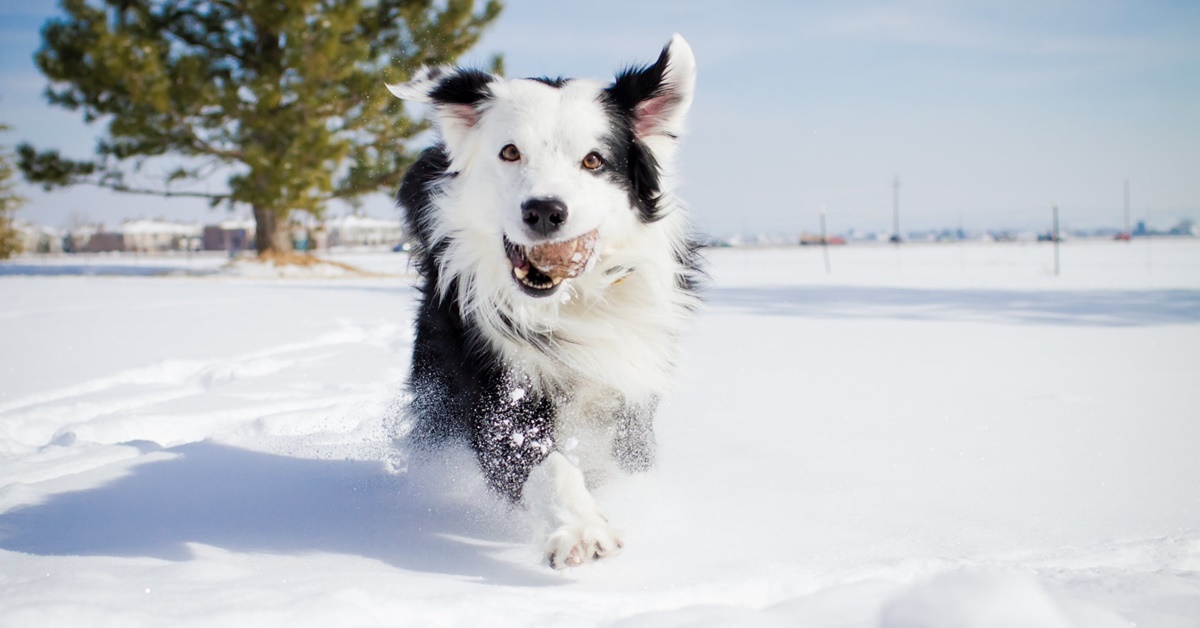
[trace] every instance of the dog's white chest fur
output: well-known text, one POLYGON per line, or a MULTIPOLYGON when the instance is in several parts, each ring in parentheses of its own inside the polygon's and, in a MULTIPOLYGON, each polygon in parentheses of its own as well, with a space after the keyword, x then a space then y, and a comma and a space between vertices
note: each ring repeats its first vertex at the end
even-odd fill
POLYGON ((671 248, 652 242, 636 246, 628 246, 623 250, 656 251, 660 254, 625 254, 619 249, 610 256, 603 247, 595 269, 570 283, 562 295, 551 302, 530 302, 497 296, 492 302, 495 311, 479 312, 481 322, 489 327, 488 337, 511 363, 548 387, 600 386, 633 402, 642 402, 667 392, 677 357, 677 336, 685 326, 695 305, 695 296, 680 292, 674 284, 682 270, 671 248), (539 345, 524 341, 525 334, 544 339, 539 345), (514 327, 521 331, 517 334, 511 333, 514 327))

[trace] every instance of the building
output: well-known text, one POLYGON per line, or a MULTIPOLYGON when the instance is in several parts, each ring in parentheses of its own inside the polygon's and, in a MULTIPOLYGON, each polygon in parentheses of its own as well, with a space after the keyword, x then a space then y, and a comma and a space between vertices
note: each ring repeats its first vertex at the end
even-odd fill
POLYGON ((328 234, 327 238, 328 246, 353 247, 386 246, 395 246, 404 240, 404 232, 400 219, 383 219, 352 214, 325 221, 324 227, 328 234))
POLYGON ((160 220, 140 219, 122 222, 117 231, 123 238, 124 250, 141 253, 175 251, 195 251, 200 249, 202 230, 201 224, 170 222, 160 220))
POLYGON ((194 223, 181 223, 158 220, 139 219, 123 222, 113 230, 101 224, 87 224, 74 227, 62 238, 61 252, 121 252, 152 253, 172 251, 200 251, 202 230, 201 225, 194 223))
POLYGON ((56 228, 19 221, 15 227, 20 236, 22 246, 21 250, 25 253, 47 253, 54 254, 63 252, 64 234, 56 228))
POLYGON ((62 244, 63 253, 78 253, 118 252, 125 250, 124 236, 118 231, 109 230, 104 224, 86 224, 72 227, 63 239, 62 244))
POLYGON ((202 250, 209 251, 224 251, 237 252, 253 248, 256 230, 254 220, 247 218, 245 219, 234 219, 223 221, 215 225, 206 225, 203 229, 201 237, 202 241, 202 250))

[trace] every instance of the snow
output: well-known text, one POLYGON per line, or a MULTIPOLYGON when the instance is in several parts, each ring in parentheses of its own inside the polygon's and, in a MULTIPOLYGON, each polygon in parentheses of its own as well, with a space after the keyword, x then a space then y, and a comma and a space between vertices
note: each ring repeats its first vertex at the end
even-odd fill
POLYGON ((710 250, 713 281, 707 305, 686 338, 684 372, 658 414, 659 463, 653 471, 603 486, 596 498, 627 537, 621 557, 561 574, 540 565, 538 522, 487 494, 465 451, 426 461, 396 446, 416 295, 405 255, 388 253, 334 256, 378 275, 282 279, 228 274, 223 259, 205 257, 20 259, 0 268, 0 626, 84 625, 443 626, 790 626, 898 628, 1200 626, 1200 398, 1200 240, 1135 241, 1131 243, 1072 241, 1062 245, 1062 275, 1054 276, 1051 245, 991 243, 833 247, 829 276, 817 248, 710 250))

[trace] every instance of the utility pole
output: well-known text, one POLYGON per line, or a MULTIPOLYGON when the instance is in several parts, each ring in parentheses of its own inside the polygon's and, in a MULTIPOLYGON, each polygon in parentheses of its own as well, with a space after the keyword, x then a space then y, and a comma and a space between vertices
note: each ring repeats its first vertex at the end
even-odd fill
POLYGON ((1131 239, 1131 233, 1130 198, 1130 190, 1128 177, 1124 182, 1124 230, 1123 232, 1128 242, 1131 239))
POLYGON ((824 204, 822 203, 820 215, 821 243, 823 254, 825 270, 827 275, 831 274, 830 262, 828 250, 828 239, 826 227, 826 209, 824 204))
POLYGON ((902 239, 900 233, 899 210, 899 194, 900 184, 898 174, 895 174, 893 184, 893 235, 891 239, 894 244, 899 245, 902 239))
POLYGON ((1054 250, 1054 273, 1057 277, 1060 273, 1060 263, 1059 244, 1060 240, 1059 227, 1058 207, 1056 201, 1052 208, 1052 238, 1054 250))

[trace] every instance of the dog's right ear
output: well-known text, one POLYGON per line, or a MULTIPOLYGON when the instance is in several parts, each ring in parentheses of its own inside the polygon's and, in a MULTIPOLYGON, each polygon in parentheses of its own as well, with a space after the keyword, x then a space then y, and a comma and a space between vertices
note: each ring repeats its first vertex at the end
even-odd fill
POLYGON ((424 67, 419 70, 409 82, 397 85, 387 84, 387 89, 394 95, 406 101, 428 103, 433 106, 433 120, 453 154, 456 148, 461 146, 467 132, 477 124, 484 109, 492 96, 490 85, 497 77, 481 71, 446 67, 424 67))

